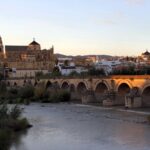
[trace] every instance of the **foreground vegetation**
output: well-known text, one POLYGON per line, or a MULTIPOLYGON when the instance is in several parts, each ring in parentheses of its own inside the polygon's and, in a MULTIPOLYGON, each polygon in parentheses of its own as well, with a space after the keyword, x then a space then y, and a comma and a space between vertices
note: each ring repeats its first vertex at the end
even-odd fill
POLYGON ((36 102, 51 103, 66 102, 70 101, 70 93, 69 91, 60 89, 55 85, 52 87, 47 87, 46 89, 44 82, 40 83, 35 87, 34 86, 30 84, 26 84, 22 87, 12 86, 14 87, 6 87, 6 84, 3 82, 1 82, 0 85, 0 101, 8 101, 8 103, 12 104, 21 103, 28 104, 31 102, 36 102))
POLYGON ((45 88, 45 84, 44 83, 40 83, 35 87, 32 85, 27 83, 22 87, 12 86, 14 87, 7 87, 5 83, 6 82, 1 81, 0 84, 0 150, 8 150, 11 146, 16 135, 18 135, 18 131, 23 131, 31 126, 26 118, 21 118, 22 110, 18 105, 18 104, 23 103, 28 105, 30 102, 34 102, 51 103, 65 102, 70 100, 70 95, 69 91, 59 89, 56 84, 54 87, 49 88, 45 88), (13 105, 8 105, 10 104, 15 104, 13 105))
POLYGON ((21 118, 22 110, 18 105, 12 106, 8 106, 5 101, 5 104, 4 102, 0 104, 0 150, 8 150, 13 142, 13 141, 16 136, 16 132, 24 130, 30 127, 32 127, 31 126, 26 118, 21 118))

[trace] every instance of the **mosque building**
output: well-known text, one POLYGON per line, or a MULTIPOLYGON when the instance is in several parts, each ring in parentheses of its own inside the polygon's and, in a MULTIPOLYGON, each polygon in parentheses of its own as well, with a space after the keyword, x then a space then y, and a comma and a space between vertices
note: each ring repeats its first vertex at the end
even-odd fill
POLYGON ((47 72, 52 71, 53 68, 55 64, 54 48, 53 46, 49 49, 41 49, 41 45, 33 39, 33 41, 28 45, 4 45, 1 36, 0 39, 0 60, 2 65, 9 68, 12 68, 12 70, 16 70, 14 74, 16 77, 29 76, 35 76, 35 73, 41 71, 47 72))

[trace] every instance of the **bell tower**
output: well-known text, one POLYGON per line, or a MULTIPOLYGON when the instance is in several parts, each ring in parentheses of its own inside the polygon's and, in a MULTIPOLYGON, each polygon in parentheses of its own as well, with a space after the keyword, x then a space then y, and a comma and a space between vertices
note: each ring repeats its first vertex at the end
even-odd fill
POLYGON ((0 53, 3 52, 3 44, 1 36, 0 37, 0 53))

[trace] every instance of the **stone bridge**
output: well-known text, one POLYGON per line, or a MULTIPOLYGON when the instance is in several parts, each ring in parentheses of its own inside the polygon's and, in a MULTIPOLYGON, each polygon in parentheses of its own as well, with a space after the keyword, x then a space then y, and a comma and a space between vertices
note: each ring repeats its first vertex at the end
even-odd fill
POLYGON ((45 86, 45 88, 50 88, 53 84, 57 84, 58 87, 63 89, 70 90, 72 94, 72 98, 80 100, 82 95, 85 91, 90 90, 94 91, 95 95, 95 98, 97 102, 102 102, 103 98, 107 91, 111 91, 112 90, 117 93, 117 97, 115 101, 116 106, 117 105, 121 105, 125 103, 125 95, 130 92, 130 90, 134 88, 138 89, 139 94, 142 96, 142 104, 145 106, 150 106, 150 76, 148 75, 121 75, 114 75, 116 76, 101 77, 97 77, 77 78, 66 78, 68 77, 45 79, 41 79, 37 81, 34 80, 36 79, 12 79, 6 80, 7 84, 10 86, 23 86, 26 82, 30 82, 31 84, 36 86, 39 82, 44 82, 45 86))

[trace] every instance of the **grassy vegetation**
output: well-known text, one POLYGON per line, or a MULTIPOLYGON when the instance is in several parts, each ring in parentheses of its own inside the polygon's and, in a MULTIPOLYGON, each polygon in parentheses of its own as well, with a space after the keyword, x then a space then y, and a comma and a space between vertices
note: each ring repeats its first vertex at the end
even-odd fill
POLYGON ((18 105, 13 106, 11 107, 9 106, 5 103, 1 103, 0 106, 0 150, 8 150, 10 147, 14 138, 16 132, 24 130, 30 127, 32 127, 31 126, 26 118, 22 118, 21 116, 22 112, 22 108, 21 110, 18 105))
POLYGON ((40 83, 35 87, 31 85, 27 84, 22 87, 12 86, 14 87, 7 87, 5 83, 1 81, 0 84, 0 150, 7 150, 9 149, 16 134, 16 132, 24 130, 30 127, 29 123, 27 119, 21 117, 22 111, 23 110, 18 107, 18 104, 23 103, 28 105, 30 102, 35 101, 45 103, 51 103, 66 102, 70 101, 70 92, 65 90, 62 90, 55 86, 50 88, 46 88, 44 83, 40 83), (8 105, 8 103, 14 104, 16 105, 8 105))
POLYGON ((6 87, 5 83, 0 83, 0 90, 1 88, 0 97, 0 101, 6 101, 10 104, 18 104, 23 103, 27 105, 31 103, 29 102, 42 102, 51 103, 66 102, 70 101, 70 92, 65 90, 60 89, 57 87, 46 88, 44 82, 41 82, 35 87, 31 85, 28 85, 28 84, 22 87, 16 87, 18 86, 10 87, 6 87))
POLYGON ((43 102, 52 103, 65 102, 69 102, 71 97, 70 92, 62 90, 55 91, 51 90, 48 95, 48 97, 46 97, 43 99, 40 100, 43 102))

